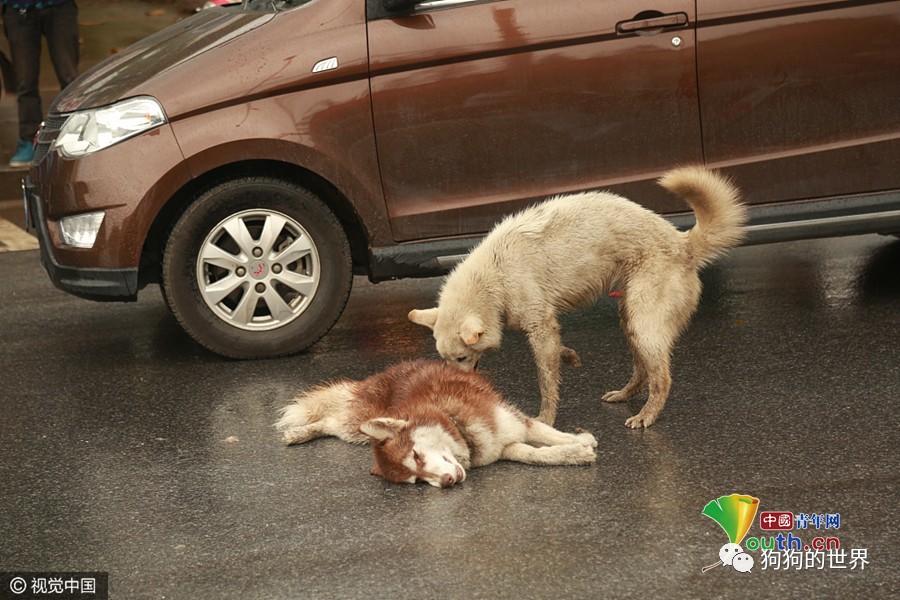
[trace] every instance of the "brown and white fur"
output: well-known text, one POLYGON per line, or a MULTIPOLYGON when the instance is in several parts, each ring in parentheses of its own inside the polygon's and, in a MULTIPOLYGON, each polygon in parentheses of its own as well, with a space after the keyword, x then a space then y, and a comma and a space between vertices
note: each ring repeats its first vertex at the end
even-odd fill
POLYGON ((597 441, 590 433, 567 434, 530 418, 504 400, 487 379, 477 373, 458 371, 439 361, 404 361, 362 381, 343 380, 319 387, 298 397, 284 409, 275 427, 284 432, 285 444, 300 444, 319 437, 334 436, 351 443, 371 443, 376 465, 371 472, 395 483, 414 483, 422 480, 436 487, 448 487, 465 480, 467 469, 502 460, 515 461, 538 465, 579 465, 595 462, 597 441))
POLYGON ((538 419, 548 424, 554 423, 558 405, 561 360, 579 366, 579 356, 561 343, 557 315, 592 302, 615 287, 624 293, 619 305, 621 325, 633 355, 633 376, 623 389, 604 394, 605 402, 626 401, 649 387, 649 398, 639 413, 624 422, 629 428, 648 427, 655 421, 667 399, 671 384, 670 359, 675 341, 687 325, 698 304, 701 288, 698 270, 743 239, 746 209, 739 199, 739 191, 724 177, 701 167, 683 167, 667 172, 658 184, 683 198, 695 212, 696 225, 682 233, 660 216, 624 198, 607 192, 590 192, 556 197, 502 220, 446 279, 436 308, 410 311, 409 320, 433 329, 438 352, 448 362, 463 370, 473 370, 483 352, 500 346, 504 326, 525 332, 536 360, 542 403, 538 419))

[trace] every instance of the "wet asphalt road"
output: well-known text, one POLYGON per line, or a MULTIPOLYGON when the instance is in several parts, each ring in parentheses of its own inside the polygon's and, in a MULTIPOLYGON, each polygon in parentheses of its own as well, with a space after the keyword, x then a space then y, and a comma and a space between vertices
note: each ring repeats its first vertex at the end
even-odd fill
MULTIPOLYGON (((50 285, 33 250, 0 256, 0 571, 108 571, 112 598, 765 598, 772 597, 887 598, 899 588, 896 512, 900 467, 896 413, 900 406, 900 240, 875 236, 740 248, 705 272, 702 305, 674 354, 672 395, 658 422, 647 431, 630 431, 622 424, 644 401, 605 406, 598 397, 628 380, 630 360, 611 298, 562 319, 564 341, 579 352, 585 366, 564 371, 558 428, 591 430, 600 440, 597 465, 586 467, 536 467, 504 462, 471 471, 465 483, 450 489, 393 485, 369 475, 369 450, 328 439, 285 449, 272 427, 279 409, 300 389, 336 377, 363 377, 400 359, 434 355, 430 334, 405 320, 407 309, 432 305, 440 279, 371 284, 358 278, 346 312, 329 335, 304 355, 271 361, 237 362, 220 359, 199 348, 180 331, 155 289, 147 288, 137 304, 96 304, 67 296, 50 285), (733 492, 759 497, 761 511, 840 515, 840 528, 792 530, 806 545, 814 536, 838 537, 845 553, 818 560, 815 553, 795 553, 814 566, 777 570, 756 550, 750 574, 722 566, 702 575, 728 537, 702 510, 708 501, 733 492)), ((481 362, 501 391, 532 415, 540 401, 534 370, 523 336, 508 334, 500 350, 481 362)), ((747 537, 767 539, 756 518, 747 537)))

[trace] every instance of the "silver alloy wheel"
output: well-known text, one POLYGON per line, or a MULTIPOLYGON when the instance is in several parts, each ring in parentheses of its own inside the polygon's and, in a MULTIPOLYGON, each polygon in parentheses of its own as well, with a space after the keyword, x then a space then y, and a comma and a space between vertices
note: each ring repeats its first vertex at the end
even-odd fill
POLYGON ((209 308, 222 320, 237 328, 253 331, 268 331, 279 328, 294 320, 304 312, 315 295, 321 276, 320 260, 315 242, 299 222, 274 210, 254 209, 233 214, 216 225, 204 239, 197 258, 196 273, 200 294, 209 308))

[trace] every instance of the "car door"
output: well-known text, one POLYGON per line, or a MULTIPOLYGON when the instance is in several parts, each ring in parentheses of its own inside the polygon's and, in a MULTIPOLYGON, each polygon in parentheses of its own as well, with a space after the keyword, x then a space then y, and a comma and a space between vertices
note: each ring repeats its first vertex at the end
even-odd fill
POLYGON ((750 202, 761 203, 900 189, 900 2, 834 2, 818 0, 698 0, 698 67, 705 156, 709 166, 725 167, 734 176, 750 202))
POLYGON ((624 2, 601 0, 569 0, 559 3, 540 0, 448 1, 420 4, 412 15, 372 19, 368 24, 373 115, 383 187, 393 233, 398 241, 485 232, 503 215, 549 195, 612 186, 658 211, 685 210, 685 206, 658 188, 653 181, 673 164, 702 162, 700 139, 694 40, 694 1, 686 0, 624 2))

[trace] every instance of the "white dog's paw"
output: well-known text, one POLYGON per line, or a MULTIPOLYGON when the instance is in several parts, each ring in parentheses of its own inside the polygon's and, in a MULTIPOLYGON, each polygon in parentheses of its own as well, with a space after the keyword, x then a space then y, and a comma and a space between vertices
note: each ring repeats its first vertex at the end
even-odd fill
POLYGON ((628 400, 633 396, 625 390, 617 390, 608 392, 601 397, 604 402, 612 403, 623 402, 628 400))
POLYGON ((645 414, 643 410, 636 415, 631 417, 625 421, 625 426, 632 429, 647 428, 651 426, 655 421, 657 414, 645 414))
POLYGON ((570 365, 574 367, 581 367, 581 360, 577 352, 570 348, 563 346, 560 353, 560 357, 562 362, 566 364, 570 365))

